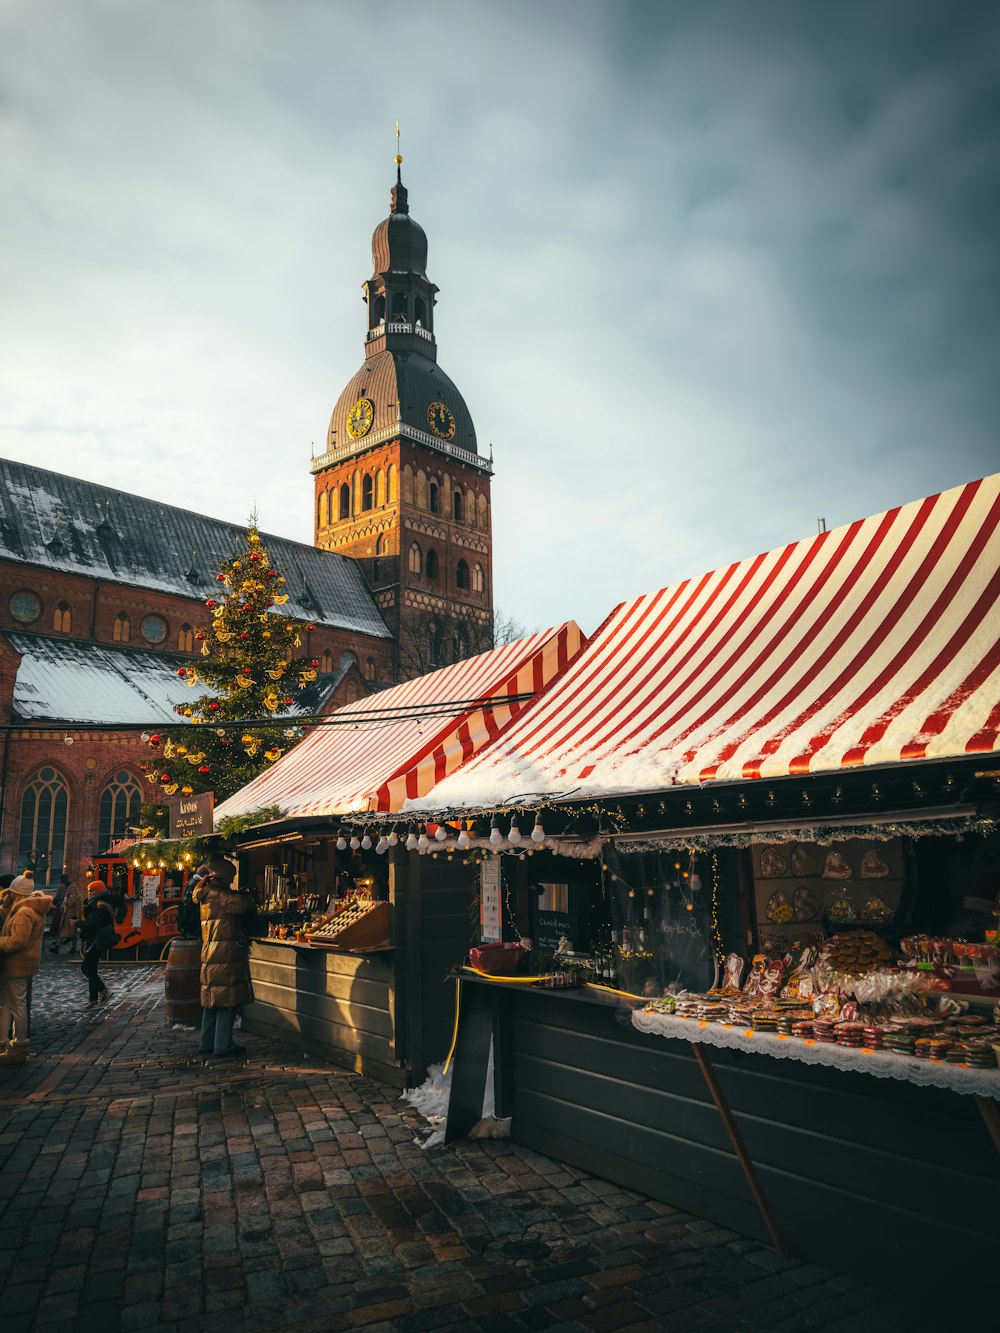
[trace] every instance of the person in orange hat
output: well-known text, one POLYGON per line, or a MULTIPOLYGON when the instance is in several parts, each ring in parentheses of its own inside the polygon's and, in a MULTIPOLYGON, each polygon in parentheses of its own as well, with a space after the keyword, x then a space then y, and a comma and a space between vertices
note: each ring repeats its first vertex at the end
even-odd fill
POLYGON ((79 928, 83 958, 81 968, 89 983, 89 1003, 93 1005, 104 1001, 110 992, 98 973, 98 967, 101 955, 116 944, 117 937, 114 927, 114 898, 103 881, 95 879, 87 884, 88 898, 83 910, 83 915, 79 928))

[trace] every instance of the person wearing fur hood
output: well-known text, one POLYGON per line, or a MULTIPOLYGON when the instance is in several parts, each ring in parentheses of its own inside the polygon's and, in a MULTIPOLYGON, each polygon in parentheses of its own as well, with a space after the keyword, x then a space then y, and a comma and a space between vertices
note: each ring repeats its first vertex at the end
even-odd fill
POLYGON ((6 901, 9 905, 0 928, 0 1066, 19 1065, 25 1062, 28 1052, 27 997, 29 979, 38 971, 46 918, 54 900, 52 896, 35 890, 33 878, 23 875, 15 878, 6 892, 6 901))

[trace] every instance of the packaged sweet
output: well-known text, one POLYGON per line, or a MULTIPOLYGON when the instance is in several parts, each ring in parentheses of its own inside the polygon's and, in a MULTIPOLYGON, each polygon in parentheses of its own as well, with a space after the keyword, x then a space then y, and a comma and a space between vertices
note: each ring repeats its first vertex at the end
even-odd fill
POLYGON ((854 922, 857 918, 853 901, 849 893, 843 892, 837 896, 827 909, 827 915, 830 920, 840 923, 847 924, 854 922))
POLYGON ((788 860, 773 847, 766 847, 761 851, 760 867, 760 878, 780 878, 786 875, 788 871, 788 860))
POLYGON ((804 846, 798 845, 793 848, 791 858, 791 866, 793 875, 797 877, 811 877, 818 874, 818 864, 815 856, 804 846))
POLYGON ((821 907, 819 899, 806 887, 802 886, 795 890, 792 901, 793 918, 797 922, 806 922, 818 919, 821 913, 821 907))
POLYGON ((723 971, 722 990, 724 994, 738 993, 740 991, 744 966, 744 960, 733 951, 726 958, 723 971))
POLYGON ((753 958, 752 968, 744 989, 745 994, 752 997, 765 997, 776 996, 780 990, 784 979, 784 964, 779 960, 773 960, 761 953, 753 958))
POLYGON ((861 920, 870 923, 886 923, 892 920, 894 914, 892 909, 878 895, 874 895, 865 902, 861 912, 861 920))
POLYGON ((850 879, 853 873, 852 868, 844 859, 842 854, 836 851, 831 851, 826 854, 823 873, 823 879, 845 880, 850 879))
POLYGON ((766 907, 766 916, 769 921, 785 924, 793 921, 793 906, 786 893, 780 889, 771 894, 766 907))
POLYGON ((873 846, 865 850, 861 858, 859 869, 860 879, 878 879, 887 878, 890 873, 889 866, 882 861, 877 851, 873 846))

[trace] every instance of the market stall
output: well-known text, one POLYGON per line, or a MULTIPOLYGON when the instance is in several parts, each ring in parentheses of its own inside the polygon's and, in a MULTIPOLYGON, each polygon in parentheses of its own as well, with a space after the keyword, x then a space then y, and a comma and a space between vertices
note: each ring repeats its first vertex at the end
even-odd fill
POLYGON ((116 927, 118 942, 110 952, 113 957, 158 958, 169 943, 178 935, 177 914, 187 880, 192 868, 189 863, 173 866, 145 861, 136 855, 130 857, 108 855, 94 858, 93 865, 94 878, 101 880, 125 901, 125 917, 116 927))
POLYGON ((529 963, 572 984, 539 986, 466 972, 462 994, 450 1136, 465 1132, 480 1095, 492 1035, 500 1100, 519 1141, 821 1260, 835 1247, 845 1263, 871 1266, 873 1234, 886 1261, 911 1273, 915 1233, 938 1255, 987 1263, 998 1232, 992 1193, 1000 1179, 994 903, 997 897, 1000 693, 1000 478, 994 476, 711 573, 619 606, 578 657, 502 737, 404 811, 438 820, 460 815, 498 824, 506 939, 532 929, 532 897, 571 880, 571 865, 588 860, 605 914, 579 918, 558 958, 532 944, 529 963), (519 837, 535 818, 544 837, 528 852, 519 837))
POLYGON ((219 807, 215 816, 242 815, 277 805, 282 817, 241 835, 239 884, 256 892, 266 923, 267 936, 253 943, 250 969, 256 998, 244 1017, 248 1029, 318 1050, 350 1068, 403 1087, 448 1049, 452 1019, 448 969, 461 961, 471 935, 468 907, 474 877, 463 859, 443 855, 428 883, 405 820, 391 820, 406 799, 419 796, 514 723, 537 693, 578 653, 583 637, 572 621, 361 700, 333 714, 274 766, 219 807), (356 833, 343 819, 361 812, 377 813, 388 822, 372 835, 356 833), (346 933, 340 929, 347 913, 361 916, 346 933))

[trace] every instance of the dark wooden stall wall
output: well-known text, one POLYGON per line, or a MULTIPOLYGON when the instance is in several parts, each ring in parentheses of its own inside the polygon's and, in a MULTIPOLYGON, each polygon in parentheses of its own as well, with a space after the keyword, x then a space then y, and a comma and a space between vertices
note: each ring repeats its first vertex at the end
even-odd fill
MULTIPOLYGON (((448 974, 463 962, 470 946, 474 926, 470 914, 478 892, 478 869, 459 859, 449 863, 443 856, 433 859, 414 852, 407 854, 406 881, 406 909, 402 919, 406 919, 405 936, 398 936, 397 943, 405 943, 406 1051, 411 1080, 419 1084, 429 1064, 443 1061, 450 1047, 454 1027, 455 983, 448 974)), ((400 904, 404 891, 401 887, 396 902, 400 904)))
MULTIPOLYGON (((962 1272, 992 1272, 1000 1225, 1000 1160, 972 1097, 870 1076, 708 1048, 791 1253, 870 1275, 873 1251, 880 1271, 912 1274, 920 1252, 939 1262, 960 1262, 962 1272)), ((518 1142, 766 1241, 767 1235, 688 1043, 647 1036, 622 1023, 611 1010, 555 993, 529 995, 493 988, 512 1051, 513 1138, 518 1142)))
POLYGON ((251 953, 251 974, 256 1001, 245 1010, 244 1021, 247 1031, 280 1040, 286 1045, 298 1041, 301 1050, 323 1054, 339 1065, 396 1086, 404 1087, 404 1072, 397 1062, 395 1026, 395 978, 392 952, 361 956, 301 948, 264 939, 254 941, 251 953))

